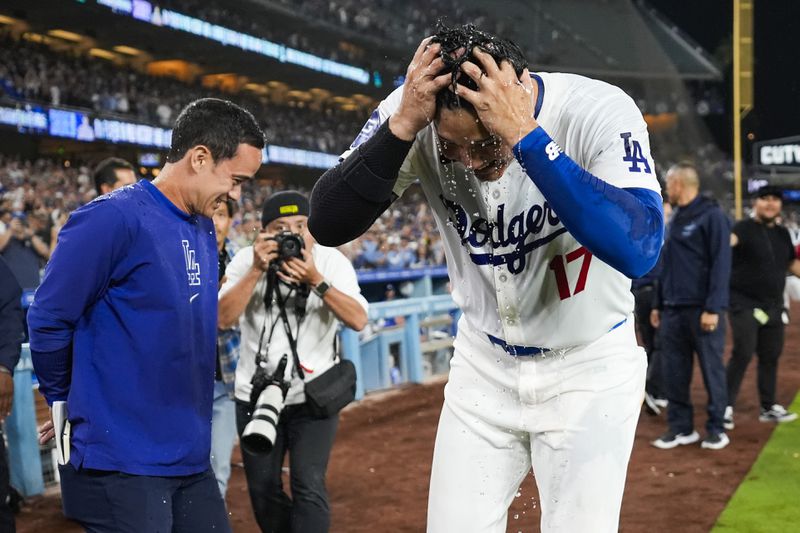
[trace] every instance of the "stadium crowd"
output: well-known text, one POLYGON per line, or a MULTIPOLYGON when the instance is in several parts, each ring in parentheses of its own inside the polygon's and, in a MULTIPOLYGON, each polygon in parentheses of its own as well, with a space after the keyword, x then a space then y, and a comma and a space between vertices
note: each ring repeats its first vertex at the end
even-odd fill
MULTIPOLYGON (((446 0, 434 3, 416 0, 399 3, 388 0, 380 0, 367 4, 353 0, 308 0, 298 4, 301 12, 310 17, 321 17, 325 20, 346 29, 359 32, 367 30, 372 34, 394 45, 399 44, 415 45, 421 38, 434 33, 436 21, 441 18, 451 21, 467 20, 489 32, 502 35, 512 35, 516 34, 513 20, 503 20, 492 16, 484 9, 468 7, 454 0, 446 0)), ((297 3, 290 0, 275 0, 284 5, 296 7, 297 3)))
POLYGON ((317 109, 301 105, 279 105, 249 92, 243 91, 233 94, 196 83, 185 83, 174 78, 153 76, 128 68, 120 67, 108 61, 79 53, 56 52, 46 45, 24 40, 16 40, 7 33, 0 33, 0 95, 11 100, 81 108, 127 120, 134 120, 169 128, 181 109, 190 102, 201 97, 214 96, 233 100, 249 109, 261 124, 270 144, 341 154, 364 122, 365 111, 346 111, 334 106, 323 105, 317 109))
MULTIPOLYGON (((0 236, 10 229, 13 220, 18 219, 30 234, 37 234, 50 250, 54 247, 58 233, 70 213, 96 196, 91 165, 79 162, 58 161, 44 158, 28 161, 0 155, 0 236)), ((367 234, 340 248, 358 269, 400 269, 444 265, 444 252, 439 234, 429 209, 420 192, 411 191, 380 217, 367 234)), ((260 228, 261 207, 266 199, 275 192, 288 189, 298 190, 306 194, 310 192, 276 177, 247 184, 244 188, 239 208, 234 216, 229 237, 238 247, 249 246, 260 228)), ((47 258, 42 256, 41 267, 47 258)))

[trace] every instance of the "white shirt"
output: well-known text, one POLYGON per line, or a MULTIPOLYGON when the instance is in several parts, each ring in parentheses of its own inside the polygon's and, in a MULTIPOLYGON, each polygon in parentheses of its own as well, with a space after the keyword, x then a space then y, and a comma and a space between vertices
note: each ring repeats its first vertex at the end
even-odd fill
MULTIPOLYGON (((262 275, 255 288, 253 294, 240 318, 241 338, 240 357, 235 374, 235 397, 241 401, 250 402, 251 380, 256 368, 255 360, 262 329, 266 323, 263 351, 267 353, 267 373, 272 373, 283 355, 287 355, 288 362, 284 378, 292 381, 285 404, 299 404, 305 401, 302 380, 293 373, 294 363, 288 339, 276 304, 267 312, 263 299, 266 288, 266 276, 262 275), (276 321, 270 342, 266 347, 272 326, 276 321)), ((306 381, 311 381, 334 365, 334 341, 339 321, 326 304, 313 291, 309 294, 306 309, 306 315, 298 331, 293 296, 287 303, 286 308, 292 335, 296 340, 299 359, 304 368, 306 381)), ((335 249, 315 244, 311 250, 315 266, 325 279, 335 288, 358 301, 366 311, 367 303, 360 291, 355 271, 345 256, 335 249)), ((253 256, 252 245, 238 251, 226 269, 226 280, 220 291, 220 297, 230 290, 247 272, 252 265, 253 256)), ((285 285, 279 284, 282 290, 286 290, 285 285)))
MULTIPOLYGON (((481 182, 460 163, 443 165, 440 161, 433 124, 420 131, 401 168, 394 192, 399 195, 418 178, 430 204, 444 243, 453 297, 471 328, 499 338, 512 345, 554 349, 591 343, 628 316, 634 310, 629 278, 587 252, 563 226, 545 198, 515 159, 496 182, 481 182)), ((650 153, 647 127, 634 101, 620 89, 604 82, 570 74, 544 73, 532 76, 538 85, 537 122, 571 159, 590 173, 616 187, 636 187, 661 192, 650 153)), ((402 86, 382 102, 353 145, 365 141, 400 105, 402 86)))

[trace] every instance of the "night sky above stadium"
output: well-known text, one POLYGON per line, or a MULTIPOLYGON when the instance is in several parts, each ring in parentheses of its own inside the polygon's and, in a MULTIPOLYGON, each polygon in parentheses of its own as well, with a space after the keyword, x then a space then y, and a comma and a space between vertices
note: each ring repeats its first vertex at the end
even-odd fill
MULTIPOLYGON (((796 34, 800 27, 800 3, 796 0, 755 1, 754 37, 755 69, 754 76, 755 108, 744 122, 743 132, 754 132, 756 141, 800 134, 800 107, 797 103, 800 92, 800 72, 797 67, 797 43, 796 34)), ((649 0, 649 2, 717 58, 730 57, 732 34, 732 0, 700 0, 689 2, 670 0, 649 0)), ((727 93, 730 98, 730 80, 731 62, 725 65, 727 93)))

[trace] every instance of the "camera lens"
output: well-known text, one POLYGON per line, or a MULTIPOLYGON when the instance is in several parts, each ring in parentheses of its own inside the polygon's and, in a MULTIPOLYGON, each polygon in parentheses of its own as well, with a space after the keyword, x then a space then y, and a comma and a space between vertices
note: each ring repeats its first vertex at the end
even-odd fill
POLYGON ((294 240, 286 240, 284 246, 284 254, 293 256, 297 254, 298 247, 294 240))

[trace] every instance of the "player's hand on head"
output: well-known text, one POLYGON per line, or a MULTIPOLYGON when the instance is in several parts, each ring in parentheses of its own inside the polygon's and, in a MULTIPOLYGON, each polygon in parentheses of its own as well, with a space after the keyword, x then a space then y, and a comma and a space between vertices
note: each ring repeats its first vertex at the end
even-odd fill
POLYGON ((538 126, 534 116, 533 84, 528 70, 526 68, 518 78, 510 61, 503 61, 498 65, 492 56, 475 46, 472 53, 478 62, 466 61, 461 65, 461 70, 477 84, 478 90, 470 89, 461 84, 457 84, 457 94, 473 105, 483 125, 493 134, 499 137, 511 147, 538 126))
POLYGON ((389 119, 389 128, 395 136, 408 141, 413 140, 418 132, 428 125, 433 120, 436 110, 436 94, 451 81, 451 73, 441 74, 444 63, 440 56, 441 48, 440 44, 436 43, 430 44, 430 37, 422 41, 408 67, 404 84, 401 102, 397 110, 389 119))

